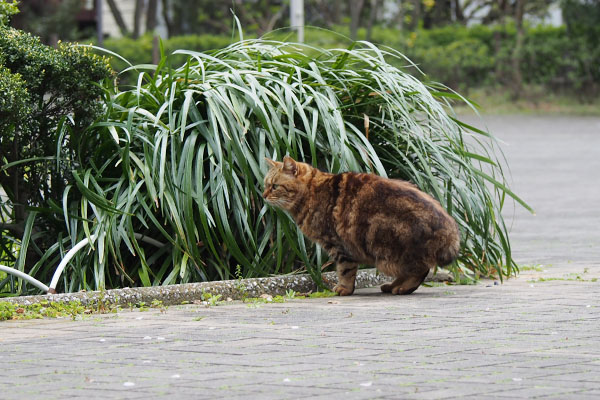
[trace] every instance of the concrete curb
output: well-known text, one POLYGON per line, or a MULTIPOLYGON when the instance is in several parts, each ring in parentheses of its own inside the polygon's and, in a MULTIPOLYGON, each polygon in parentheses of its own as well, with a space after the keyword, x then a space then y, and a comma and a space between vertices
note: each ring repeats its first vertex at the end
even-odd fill
MULTIPOLYGON (((209 293, 213 295, 221 295, 223 300, 228 298, 239 300, 245 297, 258 297, 263 294, 278 295, 285 295, 287 290, 292 290, 298 293, 308 293, 317 291, 317 285, 307 273, 300 275, 288 275, 264 278, 206 282, 152 287, 128 288, 101 291, 14 297, 1 300, 17 304, 28 305, 44 301, 53 302, 65 302, 80 301, 85 307, 98 304, 126 306, 143 302, 149 305, 155 300, 161 301, 163 305, 174 305, 201 300, 204 293, 209 293)), ((377 273, 375 269, 367 269, 358 271, 355 288, 359 289, 376 286, 390 281, 392 278, 377 273)), ((453 281, 452 276, 446 272, 438 271, 435 275, 431 272, 425 281, 453 281)), ((338 282, 334 271, 322 274, 325 284, 331 288, 338 282)))

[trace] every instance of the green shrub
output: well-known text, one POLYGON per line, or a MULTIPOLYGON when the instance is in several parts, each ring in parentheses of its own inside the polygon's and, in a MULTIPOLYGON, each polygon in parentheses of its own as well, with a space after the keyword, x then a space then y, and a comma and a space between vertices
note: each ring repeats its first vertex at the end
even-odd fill
MULTIPOLYGON (((50 209, 53 205, 58 211, 65 187, 70 180, 71 160, 75 151, 86 152, 78 147, 79 134, 93 122, 101 112, 101 98, 104 93, 98 82, 111 76, 111 71, 107 64, 107 60, 90 53, 89 49, 61 43, 57 49, 43 45, 38 38, 13 28, 0 26, 0 136, 1 167, 0 172, 0 191, 4 194, 0 199, 1 220, 0 253, 2 261, 21 270, 29 270, 57 241, 65 226, 50 209), (21 246, 20 256, 16 257, 14 253, 15 246, 21 246), (55 157, 60 150, 61 158, 55 157)), ((14 279, 4 279, 0 284, 0 291, 6 285, 14 279)))
MULTIPOLYGON (((407 179, 438 198, 458 220, 463 234, 463 251, 455 271, 471 269, 479 274, 500 273, 503 277, 515 271, 507 235, 500 211, 500 199, 513 193, 504 186, 502 172, 485 137, 467 147, 463 137, 467 128, 448 116, 443 99, 453 94, 439 92, 443 88, 427 86, 386 62, 386 58, 402 59, 401 55, 364 44, 351 49, 327 50, 295 44, 248 39, 209 54, 186 51, 177 52, 190 57, 191 61, 172 71, 164 60, 149 72, 140 71, 139 86, 123 91, 108 87, 106 115, 82 133, 81 146, 95 151, 77 156, 75 182, 65 193, 64 212, 71 236, 71 246, 86 237, 95 237, 93 252, 80 252, 66 272, 60 288, 67 291, 123 286, 154 285, 287 273, 305 269, 319 282, 321 267, 327 260, 325 253, 305 240, 293 222, 283 213, 268 207, 261 198, 266 156, 281 159, 286 153, 329 171, 367 171, 407 179), (369 134, 364 130, 365 115, 369 117, 369 134), (487 165, 485 174, 480 163, 487 165)), ((57 248, 48 253, 50 258, 59 252, 57 248)))
POLYGON ((596 97, 600 92, 600 40, 600 3, 597 1, 562 0, 562 9, 567 29, 567 35, 572 45, 572 51, 570 55, 573 63, 569 76, 579 94, 585 97, 596 97))
POLYGON ((19 10, 18 11, 17 3, 13 2, 8 2, 4 0, 0 0, 0 26, 4 26, 8 25, 9 20, 11 16, 17 14, 19 10))
MULTIPOLYGON (((166 40, 164 43, 165 54, 171 54, 179 49, 184 49, 199 52, 206 52, 212 50, 224 48, 233 42, 231 37, 216 35, 205 34, 201 35, 195 35, 175 36, 166 40)), ((185 61, 185 55, 174 55, 171 62, 175 65, 182 65, 185 61)))
POLYGON ((25 82, 22 79, 20 74, 14 74, 7 68, 2 65, 2 58, 0 55, 0 143, 8 142, 15 136, 15 130, 19 128, 31 113, 29 95, 27 91, 25 82))
POLYGON ((559 88, 563 89, 572 83, 570 73, 575 67, 573 49, 573 44, 566 34, 566 29, 563 27, 558 28, 552 27, 541 26, 527 30, 528 34, 525 39, 523 49, 522 71, 524 80, 529 83, 546 85, 555 89, 559 88))
MULTIPOLYGON (((467 89, 483 86, 492 86, 506 83, 513 75, 512 55, 516 40, 516 31, 514 23, 493 26, 477 25, 469 27, 461 26, 447 26, 428 30, 418 29, 412 32, 402 32, 397 30, 377 28, 373 30, 373 41, 393 47, 400 51, 417 64, 431 80, 443 82, 453 88, 467 89)), ((572 22, 576 28, 545 26, 531 26, 526 28, 521 65, 521 70, 525 84, 534 85, 543 85, 550 91, 564 91, 580 94, 582 89, 591 95, 595 95, 600 81, 600 70, 592 66, 600 64, 600 46, 596 36, 589 34, 600 25, 591 26, 587 29, 578 29, 585 22, 572 22)), ((582 21, 590 21, 594 19, 583 18, 582 21)))
MULTIPOLYGON (((152 53, 153 47, 151 35, 144 35, 136 39, 127 36, 119 38, 108 38, 104 40, 103 47, 118 54, 133 64, 147 64, 152 62, 152 53)), ((127 65, 122 62, 118 59, 113 57, 111 60, 112 65, 116 70, 125 68, 127 65)))
POLYGON ((431 79, 439 81, 453 88, 465 90, 469 87, 476 87, 488 83, 490 79, 490 73, 494 66, 494 58, 487 47, 482 43, 474 39, 461 39, 450 42, 446 45, 439 45, 414 48, 411 60, 418 64, 431 79))
MULTIPOLYGON (((426 30, 405 31, 377 26, 373 27, 372 41, 381 45, 390 47, 401 52, 417 65, 426 75, 415 69, 410 70, 410 63, 403 59, 388 58, 397 67, 409 67, 408 71, 418 78, 441 82, 455 89, 467 91, 471 88, 509 84, 514 75, 512 59, 516 38, 516 30, 513 22, 502 25, 476 25, 468 27, 461 25, 452 25, 426 30)), ((600 82, 600 71, 592 66, 600 64, 600 47, 581 25, 572 23, 576 28, 557 27, 540 25, 527 27, 522 54, 521 70, 525 85, 542 85, 552 91, 563 91, 580 94, 583 90, 593 95, 600 82)), ((135 64, 150 63, 152 59, 152 37, 145 36, 137 40, 128 38, 108 39, 105 44, 107 49, 114 51, 135 64)), ((169 54, 177 49, 187 49, 195 51, 205 51, 226 46, 232 41, 230 36, 207 35, 195 36, 171 37, 163 41, 165 53, 169 54)), ((337 26, 334 31, 308 27, 305 31, 305 42, 318 48, 347 48, 351 43, 348 26, 337 26)), ((296 33, 287 29, 282 29, 266 34, 265 39, 283 41, 296 41, 296 33)), ((183 55, 170 57, 171 65, 179 65, 185 61, 183 55)), ((113 66, 118 70, 127 66, 113 58, 113 66)), ((366 31, 359 28, 358 39, 364 39, 366 31)))
MULTIPOLYGON (((232 40, 230 36, 203 34, 205 35, 195 35, 175 36, 167 39, 163 39, 162 43, 165 53, 171 55, 170 62, 174 65, 182 64, 185 60, 185 56, 171 54, 178 49, 184 49, 202 52, 222 48, 230 44, 232 40)), ((137 39, 133 39, 129 37, 111 38, 105 40, 103 47, 119 55, 131 63, 135 65, 152 63, 153 41, 152 35, 146 34, 137 39)), ((114 69, 122 69, 128 66, 117 58, 113 58, 112 61, 114 69)))

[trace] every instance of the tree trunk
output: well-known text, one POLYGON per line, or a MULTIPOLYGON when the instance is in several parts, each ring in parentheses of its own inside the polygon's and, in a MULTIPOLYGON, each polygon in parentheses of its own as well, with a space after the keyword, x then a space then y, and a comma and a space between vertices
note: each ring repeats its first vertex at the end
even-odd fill
POLYGON ((150 32, 154 30, 157 24, 157 10, 158 6, 157 1, 159 0, 149 0, 148 4, 146 20, 146 32, 150 32))
POLYGON ((466 23, 465 18, 461 4, 461 0, 453 0, 454 6, 454 10, 455 18, 456 22, 463 24, 465 24, 466 23))
POLYGON ((511 56, 513 77, 512 82, 512 95, 513 99, 518 99, 521 95, 522 91, 523 81, 521 70, 521 58, 524 36, 523 20, 525 0, 517 0, 515 12, 516 36, 516 42, 511 56))
POLYGON ((351 33, 351 39, 356 41, 358 28, 360 24, 360 17, 362 9, 364 4, 364 0, 354 0, 356 1, 351 0, 349 3, 350 7, 351 21, 350 29, 351 33))
POLYGON ((141 27, 140 27, 143 10, 144 1, 142 0, 136 0, 135 5, 134 15, 133 28, 133 32, 132 36, 135 40, 136 39, 140 36, 141 32, 141 27))
POLYGON ((162 0, 162 12, 165 23, 167 29, 167 33, 168 37, 174 36, 173 35, 173 23, 171 19, 169 4, 169 0, 162 0))
POLYGON ((377 16, 377 14, 381 1, 379 0, 371 0, 371 6, 367 27, 366 38, 367 42, 371 40, 372 30, 373 25, 377 16))
POLYGON ((116 4, 114 0, 107 0, 107 2, 111 11, 120 30, 122 35, 126 36, 129 32, 126 25, 121 13, 116 4))
POLYGON ((422 1, 420 0, 413 0, 413 5, 414 5, 412 13, 411 29, 415 29, 420 26, 419 25, 421 21, 421 7, 422 1))
MULTIPOLYGON (((499 25, 502 27, 502 32, 500 29, 496 29, 494 33, 494 41, 495 53, 496 55, 500 54, 500 50, 502 47, 502 42, 506 36, 506 15, 508 14, 510 5, 508 0, 499 0, 496 2, 497 8, 499 25)), ((495 73, 497 81, 501 83, 506 83, 506 78, 504 72, 508 60, 503 60, 499 59, 496 63, 495 73)), ((494 12, 493 8, 490 13, 494 12)))

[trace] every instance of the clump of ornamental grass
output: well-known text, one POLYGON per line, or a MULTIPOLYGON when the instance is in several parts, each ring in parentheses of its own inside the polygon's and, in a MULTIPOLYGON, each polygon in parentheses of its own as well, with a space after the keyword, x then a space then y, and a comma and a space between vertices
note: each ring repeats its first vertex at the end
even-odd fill
MULTIPOLYGON (((357 42, 346 49, 327 50, 302 44, 257 39, 237 42, 221 50, 206 53, 178 50, 174 54, 187 56, 188 62, 173 69, 165 55, 158 65, 133 65, 122 73, 135 75, 132 87, 106 87, 104 116, 76 138, 79 152, 71 161, 73 182, 65 191, 61 207, 71 245, 87 237, 93 239, 92 247, 76 256, 62 279, 63 290, 142 285, 147 286, 235 278, 236 267, 245 278, 307 270, 318 282, 327 254, 308 242, 287 215, 266 205, 261 196, 267 157, 279 160, 286 154, 329 172, 362 171, 410 181, 439 200, 459 224, 462 236, 462 249, 458 261, 451 266, 454 272, 505 277, 517 271, 501 210, 508 195, 524 205, 508 187, 492 136, 456 120, 448 99, 463 99, 440 85, 425 84, 395 65, 415 66, 393 49, 377 47, 367 42, 357 42)), ((40 275, 53 273, 53 268, 40 267, 40 275)), ((54 251, 64 248, 62 242, 54 251)))

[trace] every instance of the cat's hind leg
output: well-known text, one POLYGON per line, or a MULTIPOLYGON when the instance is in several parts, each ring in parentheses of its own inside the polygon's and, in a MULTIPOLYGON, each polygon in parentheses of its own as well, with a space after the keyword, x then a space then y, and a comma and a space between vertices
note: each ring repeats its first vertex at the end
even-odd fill
MULTIPOLYGON (((381 291, 385 293, 390 293, 400 295, 405 295, 413 293, 423 282, 429 273, 429 266, 425 265, 419 265, 418 267, 414 267, 409 270, 402 268, 397 268, 393 274, 397 278, 392 282, 381 286, 381 291)), ((384 271, 391 275, 389 266, 384 269, 384 271)))
POLYGON ((332 289, 341 296, 345 296, 352 295, 354 291, 355 285, 355 280, 358 268, 358 264, 349 262, 338 262, 336 265, 336 271, 338 279, 338 284, 332 289))

